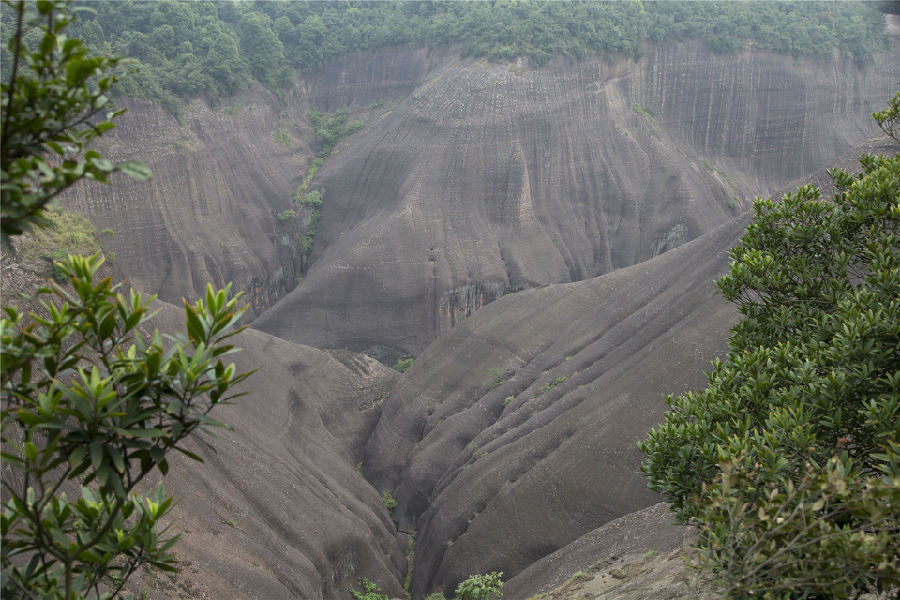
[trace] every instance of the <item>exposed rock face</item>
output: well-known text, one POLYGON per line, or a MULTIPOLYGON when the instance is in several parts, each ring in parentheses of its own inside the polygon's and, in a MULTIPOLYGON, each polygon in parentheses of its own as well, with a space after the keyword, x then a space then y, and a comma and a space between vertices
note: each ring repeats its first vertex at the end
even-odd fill
MULTIPOLYGON (((378 494, 356 470, 365 440, 396 373, 365 356, 346 353, 337 357, 309 347, 296 345, 256 331, 245 331, 235 341, 244 350, 233 357, 240 369, 263 367, 244 384, 251 394, 215 411, 215 417, 234 426, 234 431, 214 430, 215 438, 204 436, 216 449, 215 453, 197 439, 192 448, 206 461, 201 464, 179 455, 170 458, 171 471, 165 479, 166 490, 183 498, 176 508, 176 529, 185 533, 176 548, 182 571, 170 578, 163 574, 147 575, 132 583, 132 590, 146 590, 154 598, 204 597, 209 598, 345 598, 347 587, 362 575, 377 581, 388 594, 400 594, 405 564, 403 548, 378 494)), ((156 324, 164 331, 185 327, 177 325, 180 312, 173 308, 164 312, 156 324)))
POLYGON ((311 100, 324 111, 351 104, 391 103, 410 92, 432 65, 426 53, 405 48, 392 48, 368 55, 345 58, 301 81, 280 100, 257 85, 213 108, 198 99, 184 107, 179 120, 158 106, 139 100, 118 101, 128 112, 117 120, 117 128, 95 142, 95 147, 112 160, 139 158, 153 170, 154 178, 148 183, 118 177, 112 187, 95 184, 80 185, 62 198, 65 207, 90 217, 99 231, 109 228, 114 233, 101 236, 105 251, 115 253, 116 263, 137 287, 158 293, 163 300, 174 302, 201 295, 208 281, 219 287, 233 280, 236 291, 246 292, 251 305, 251 316, 256 316, 295 286, 296 246, 302 231, 296 220, 279 221, 277 213, 296 206, 291 201, 314 153, 315 138, 305 117, 311 100), (274 132, 287 135, 288 144, 278 143, 274 132))
POLYGON ((280 129, 277 103, 266 90, 255 89, 216 111, 196 101, 183 110, 184 126, 163 109, 142 101, 124 101, 129 111, 118 120, 118 127, 96 144, 101 153, 112 159, 141 158, 155 173, 151 182, 135 182, 121 176, 113 186, 81 185, 65 198, 65 207, 89 216, 99 231, 109 228, 114 233, 100 236, 105 250, 115 252, 115 260, 137 287, 159 293, 162 299, 176 303, 200 295, 208 281, 219 287, 232 280, 237 290, 246 292, 256 315, 293 287, 294 278, 291 247, 281 243, 287 228, 278 224, 275 213, 288 207, 294 189, 301 178, 310 154, 301 140, 311 137, 305 122, 294 117, 299 125, 285 124, 299 148, 295 153, 276 143, 271 132, 280 129))
POLYGON ((642 458, 635 445, 665 413, 664 394, 701 385, 710 360, 725 350, 728 328, 734 317, 733 307, 718 296, 712 280, 728 269, 727 250, 738 240, 748 220, 745 216, 657 258, 590 280, 530 290, 507 296, 483 308, 431 345, 395 386, 369 443, 365 474, 378 488, 393 487, 400 527, 418 530, 413 596, 436 590, 449 591, 470 573, 502 570, 509 578, 538 559, 611 520, 659 501, 637 468, 642 458))
MULTIPOLYGON (((583 534, 661 499, 648 490, 639 468, 642 456, 635 446, 666 412, 664 395, 704 386, 710 359, 726 352, 728 329, 737 316, 733 307, 718 295, 713 281, 728 269, 727 251, 737 243, 751 215, 746 214, 683 246, 642 263, 591 280, 530 290, 507 296, 482 309, 431 345, 396 384, 368 445, 366 475, 378 488, 394 487, 400 529, 418 530, 413 592, 416 598, 435 590, 450 592, 470 573, 500 570, 513 579, 510 597, 523 598, 557 585, 574 572, 559 557, 587 557, 583 534)), ((897 153, 898 147, 883 137, 855 148, 837 160, 835 165, 857 173, 859 153, 897 153)), ((663 545, 636 550, 628 539, 619 541, 634 569, 647 567, 639 558, 648 549, 670 553, 673 548, 663 545)), ((828 195, 834 192, 823 170, 804 177, 828 195)), ((677 555, 658 565, 662 577, 676 576, 677 555)), ((638 585, 622 597, 655 597, 638 585)), ((584 562, 585 567, 619 549, 612 549, 584 562)), ((610 529, 591 538, 609 540, 610 529)))
POLYGON ((408 96, 427 76, 429 72, 438 66, 450 62, 451 58, 444 54, 431 53, 405 45, 400 45, 371 52, 346 55, 336 59, 324 67, 302 76, 302 85, 309 95, 309 102, 317 110, 331 112, 351 106, 366 106, 374 104, 386 108, 395 102, 408 96))
POLYGON ((862 73, 841 59, 797 66, 788 58, 755 52, 713 57, 698 45, 686 44, 613 65, 597 60, 533 70, 447 59, 402 47, 345 59, 307 77, 280 102, 258 88, 215 110, 195 102, 184 112, 185 126, 155 107, 138 102, 100 149, 113 159, 142 157, 156 173, 153 183, 78 188, 65 203, 116 234, 102 239, 132 283, 172 301, 198 295, 206 281, 248 292, 260 330, 242 334, 240 364, 266 369, 249 383, 254 393, 216 416, 239 427, 222 435, 206 464, 174 463, 168 487, 183 496, 179 528, 187 530, 180 553, 191 564, 177 583, 145 581, 163 596, 176 596, 178 586, 211 597, 345 597, 347 584, 364 575, 395 595, 406 564, 390 518, 381 508, 378 490, 394 488, 400 529, 418 531, 413 596, 452 587, 470 573, 504 569, 508 577, 613 519, 660 501, 646 487, 635 442, 663 417, 663 394, 701 385, 710 359, 722 353, 734 310, 717 296, 712 281, 727 268, 726 252, 747 224, 739 206, 755 193, 766 194, 830 160, 874 131, 869 116, 900 78, 896 60, 862 73), (312 269, 294 290, 296 222, 279 223, 314 151, 305 111, 382 102, 366 129, 338 147, 314 181, 325 200, 312 269), (290 341, 379 352, 386 362, 402 353, 424 351, 394 386, 392 373, 360 357, 328 354, 290 341), (292 150, 276 142, 273 131, 286 131, 292 150), (354 471, 361 457, 371 486, 354 471))
POLYGON ((728 220, 746 199, 769 192, 827 162, 876 131, 869 114, 890 92, 900 74, 896 61, 886 60, 865 72, 841 59, 795 65, 789 57, 754 50, 726 56, 712 55, 697 43, 648 50, 646 58, 610 64, 598 59, 531 70, 470 60, 437 67, 406 99, 340 148, 312 183, 325 194, 313 267, 296 289, 253 325, 285 338, 318 346, 364 350, 376 344, 394 348, 394 355, 417 352, 481 306, 507 293, 540 285, 586 279, 640 262, 693 238, 728 220))
POLYGON ((117 129, 98 141, 99 150, 114 159, 141 157, 156 173, 152 183, 121 182, 113 186, 83 185, 66 196, 63 203, 116 234, 102 237, 104 245, 135 284, 173 302, 200 294, 207 281, 246 292, 256 317, 294 288, 297 268, 296 246, 304 227, 297 218, 280 221, 275 215, 287 209, 312 156, 315 140, 304 115, 311 106, 328 112, 347 105, 370 106, 369 127, 337 149, 313 183, 326 197, 312 268, 294 292, 255 326, 285 338, 318 346, 365 350, 378 345, 385 360, 417 352, 479 307, 507 293, 539 285, 585 279, 639 262, 707 231, 728 219, 745 199, 767 193, 825 163, 874 132, 869 115, 890 92, 900 73, 895 60, 861 71, 843 59, 795 65, 789 57, 749 50, 733 55, 712 55, 700 43, 653 48, 639 61, 556 63, 539 71, 456 59, 404 46, 344 58, 306 75, 280 100, 257 86, 213 109, 198 100, 183 109, 181 122, 147 102, 130 101, 117 129), (287 136, 287 147, 274 138, 277 131, 287 136))
POLYGON ((696 533, 690 528, 676 525, 667 504, 661 503, 617 519, 582 536, 564 548, 537 561, 520 574, 505 583, 503 587, 504 597, 525 599, 543 593, 542 600, 574 600, 587 597, 609 600, 672 600, 679 598, 695 600, 716 598, 713 594, 697 595, 701 583, 696 572, 692 572, 683 559, 690 554, 696 533))

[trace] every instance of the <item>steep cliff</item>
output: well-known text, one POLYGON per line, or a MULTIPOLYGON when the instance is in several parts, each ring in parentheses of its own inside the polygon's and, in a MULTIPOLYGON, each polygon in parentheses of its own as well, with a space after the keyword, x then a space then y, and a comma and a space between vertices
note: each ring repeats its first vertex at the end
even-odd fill
POLYGON ((887 57, 864 71, 841 57, 797 64, 789 57, 750 49, 731 55, 712 54, 700 42, 648 48, 640 60, 556 62, 542 69, 458 59, 404 46, 344 57, 322 69, 303 74, 281 100, 257 86, 213 108, 198 100, 185 107, 179 119, 146 102, 131 99, 117 129, 100 140, 99 149, 113 158, 142 158, 156 174, 149 186, 123 180, 112 186, 84 185, 65 197, 64 205, 90 217, 105 234, 103 244, 134 283, 171 301, 198 294, 208 280, 220 285, 230 281, 249 294, 254 317, 284 299, 255 326, 289 339, 319 346, 368 350, 388 361, 403 353, 416 353, 479 307, 509 292, 554 282, 576 281, 633 264, 694 238, 729 219, 748 198, 771 191, 832 159, 852 144, 873 135, 869 115, 900 77, 900 67, 887 57), (325 199, 311 270, 295 288, 298 242, 304 231, 302 218, 279 221, 314 154, 315 140, 305 116, 310 106, 328 112, 347 105, 367 107, 368 127, 339 147, 312 183, 325 199))
POLYGON ((723 348, 734 311, 716 292, 713 280, 727 269, 727 251, 737 240, 746 224, 745 216, 649 261, 589 280, 549 286, 506 296, 483 308, 431 345, 394 387, 368 445, 365 474, 378 487, 394 487, 400 528, 418 531, 413 591, 416 596, 435 589, 449 590, 469 573, 502 570, 509 578, 533 562, 610 520, 659 501, 637 469, 641 459, 635 443, 663 416, 664 394, 702 384, 702 371, 723 348))
POLYGON ((186 105, 177 118, 151 102, 125 99, 117 103, 128 111, 116 121, 118 127, 96 142, 94 147, 112 159, 139 158, 153 170, 153 181, 137 183, 122 177, 111 186, 85 183, 63 196, 64 207, 89 217, 100 231, 110 230, 101 237, 105 251, 114 253, 116 264, 140 288, 158 293, 163 300, 174 302, 201 294, 208 281, 220 287, 232 280, 236 289, 249 295, 252 316, 257 316, 295 285, 296 248, 304 226, 295 220, 279 221, 277 214, 293 206, 293 195, 315 153, 315 137, 305 117, 312 101, 321 109, 353 103, 392 102, 408 93, 429 69, 429 58, 421 51, 393 48, 374 56, 345 58, 301 81, 281 99, 257 85, 214 107, 198 99, 186 105))
MULTIPOLYGON (((549 589, 612 552, 591 556, 585 548, 605 549, 578 537, 662 499, 648 489, 639 468, 642 456, 635 446, 667 411, 664 395, 702 386, 712 358, 725 354, 729 327, 738 314, 718 293, 713 281, 729 268, 728 250, 738 242, 751 216, 746 213, 686 244, 645 262, 586 281, 549 286, 506 296, 481 310, 432 344, 394 386, 368 444, 365 474, 378 488, 394 487, 400 529, 418 532, 413 591, 416 598, 437 589, 449 592, 470 573, 498 570, 513 578, 516 599, 549 589), (557 562, 561 556, 577 557, 579 561, 557 562)), ((897 145, 883 136, 843 155, 832 166, 859 171, 859 153, 897 153, 897 145)), ((635 521, 623 533, 632 543, 641 538, 641 527, 659 527, 663 519, 655 517, 646 523, 635 521)), ((823 169, 802 178, 829 194, 835 191, 823 169)), ((672 551, 665 543, 640 550, 672 551)), ((592 538, 608 539, 609 530, 592 538)))
POLYGON ((787 56, 749 50, 731 55, 714 55, 697 42, 649 49, 642 60, 562 62, 537 70, 470 60, 437 66, 405 99, 345 144, 326 164, 312 184, 323 193, 324 204, 312 267, 297 287, 253 325, 282 337, 322 347, 341 347, 370 352, 390 361, 403 353, 415 353, 477 309, 505 294, 543 284, 583 280, 643 261, 726 222, 753 195, 766 194, 830 160, 875 132, 869 114, 890 92, 900 74, 898 63, 887 59, 864 72, 842 58, 796 64, 787 56))

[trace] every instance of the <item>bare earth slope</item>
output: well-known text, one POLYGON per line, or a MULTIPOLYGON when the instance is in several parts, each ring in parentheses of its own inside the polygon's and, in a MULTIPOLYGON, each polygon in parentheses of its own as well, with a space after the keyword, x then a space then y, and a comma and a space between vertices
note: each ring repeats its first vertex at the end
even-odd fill
POLYGON ((746 217, 730 222, 688 244, 646 262, 590 280, 541 288, 509 295, 483 308, 429 347, 394 387, 369 443, 364 473, 379 488, 394 488, 400 529, 418 530, 413 595, 440 589, 447 591, 470 573, 502 569, 508 578, 540 558, 613 519, 659 501, 637 469, 641 459, 636 444, 665 412, 664 394, 699 385, 712 357, 724 352, 727 331, 734 316, 733 308, 718 296, 712 281, 727 269, 727 250, 736 243, 746 224, 746 217))
POLYGON ((790 57, 750 50, 731 55, 713 55, 697 43, 650 49, 642 60, 559 62, 539 70, 467 60, 438 67, 402 102, 349 141, 328 161, 312 184, 325 195, 313 266, 297 288, 256 321, 253 326, 288 339, 323 347, 347 347, 391 360, 404 353, 414 354, 482 306, 507 293, 544 284, 582 280, 643 261, 725 223, 745 199, 767 193, 828 162, 875 131, 869 114, 891 91, 900 74, 900 65, 884 56, 880 64, 863 72, 841 58, 795 65, 790 57))
POLYGON ((260 330, 242 334, 240 364, 265 367, 248 385, 253 394, 216 415, 238 427, 222 434, 206 464, 174 463, 168 487, 186 498, 179 509, 186 569, 176 580, 146 579, 141 584, 161 596, 344 598, 348 582, 365 575, 396 595, 406 566, 400 542, 378 492, 393 488, 400 529, 418 533, 413 595, 451 588, 470 573, 501 569, 509 577, 600 526, 660 500, 646 488, 635 443, 663 416, 663 394, 701 385, 710 359, 723 353, 733 309, 717 297, 712 281, 727 267, 726 250, 737 241, 747 221, 728 201, 774 190, 827 162, 874 131, 868 115, 889 95, 900 75, 896 60, 862 72, 840 59, 794 66, 791 59, 757 51, 715 57, 696 44, 668 49, 651 49, 640 61, 588 61, 533 70, 449 59, 400 48, 345 59, 304 79, 283 103, 258 88, 215 110, 195 102, 184 114, 184 126, 155 108, 135 102, 127 120, 101 150, 113 158, 144 156, 157 174, 149 189, 130 184, 74 192, 65 202, 114 232, 103 241, 132 282, 169 300, 195 296, 207 280, 248 291, 260 330), (340 146, 312 184, 326 198, 312 268, 293 292, 297 224, 278 222, 312 155, 312 136, 302 116, 310 105, 326 110, 383 101, 364 130, 340 146), (370 351, 388 359, 405 352, 422 353, 403 377, 350 353, 329 354, 293 342, 370 351), (273 131, 287 132, 290 148, 276 142, 273 131), (360 459, 369 484, 354 471, 360 459))
MULTIPOLYGON (((216 411, 215 417, 234 426, 234 431, 215 431, 214 452, 198 441, 193 449, 205 459, 203 465, 180 456, 171 461, 171 472, 165 479, 166 490, 183 498, 176 509, 176 527, 185 533, 177 547, 181 572, 170 579, 162 574, 146 575, 132 587, 137 591, 147 589, 156 598, 202 597, 219 599, 340 598, 361 573, 377 580, 390 593, 399 593, 405 565, 403 549, 377 492, 355 471, 365 439, 378 413, 378 404, 397 374, 365 356, 345 354, 337 358, 314 348, 294 344, 254 331, 246 331, 235 342, 244 350, 234 357, 240 369, 262 367, 245 385, 250 394, 216 411)), ((178 326, 174 307, 156 324, 165 330, 178 326)))
POLYGON ((82 185, 62 199, 65 206, 89 217, 104 234, 103 245, 134 284, 172 302, 199 294, 208 280, 219 286, 231 281, 250 298, 254 317, 277 303, 255 326, 298 343, 366 351, 389 362, 406 353, 414 354, 481 306, 509 292, 550 283, 581 280, 636 263, 690 240, 728 220, 748 198, 772 191, 822 165, 874 133, 870 115, 900 80, 899 64, 888 55, 864 71, 842 58, 796 64, 790 57, 752 50, 717 56, 696 42, 664 47, 647 46, 645 58, 554 63, 541 69, 491 64, 402 46, 342 58, 322 69, 298 75, 298 84, 279 99, 257 85, 213 108, 198 99, 185 106, 179 119, 144 101, 130 100, 118 128, 97 142, 99 151, 114 159, 142 158, 156 174, 149 184, 122 181, 113 186, 82 185), (306 115, 308 108, 330 111, 351 105, 368 117, 368 127, 341 145, 312 183, 326 198, 311 269, 297 286, 297 245, 305 230, 304 218, 280 220, 317 149, 306 115))
POLYGON ((129 111, 116 121, 117 127, 94 144, 101 153, 114 160, 139 158, 153 170, 154 177, 149 183, 120 178, 112 186, 81 184, 62 198, 65 207, 90 217, 99 231, 112 230, 100 237, 106 251, 114 253, 117 264, 137 287, 159 293, 161 299, 178 304, 180 298, 201 296, 207 281, 221 287, 230 281, 249 296, 252 317, 259 314, 295 286, 295 249, 302 232, 297 222, 278 220, 277 213, 293 207, 292 198, 315 152, 315 138, 305 117, 312 101, 319 107, 369 104, 379 98, 389 102, 406 95, 431 67, 427 55, 407 48, 394 48, 364 57, 346 57, 300 82, 280 100, 257 84, 212 108, 200 99, 190 102, 182 110, 178 119, 158 106, 142 100, 121 100, 117 103, 129 111))

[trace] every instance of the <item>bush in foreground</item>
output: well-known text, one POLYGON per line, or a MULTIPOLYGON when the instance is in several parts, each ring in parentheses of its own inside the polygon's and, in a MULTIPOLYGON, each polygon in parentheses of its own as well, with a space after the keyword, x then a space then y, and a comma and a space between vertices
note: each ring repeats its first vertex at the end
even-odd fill
MULTIPOLYGON (((732 328, 727 361, 714 363, 707 389, 667 399, 672 411, 639 447, 648 456, 643 466, 651 487, 667 496, 680 520, 698 523, 701 564, 713 572, 727 598, 850 598, 900 587, 900 156, 861 156, 863 172, 856 176, 837 170, 830 173, 839 192, 827 201, 814 186, 804 186, 780 201, 756 200, 754 219, 732 256, 731 271, 718 282, 722 295, 736 303, 743 318, 732 328)), ((890 109, 875 116, 884 129, 891 120, 890 109)))

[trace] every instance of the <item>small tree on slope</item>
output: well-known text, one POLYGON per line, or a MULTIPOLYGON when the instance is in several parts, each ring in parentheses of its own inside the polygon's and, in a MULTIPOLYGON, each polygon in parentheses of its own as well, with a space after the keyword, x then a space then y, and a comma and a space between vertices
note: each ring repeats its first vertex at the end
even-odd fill
MULTIPOLYGON (((861 156, 862 173, 856 176, 837 170, 829 172, 838 190, 832 200, 823 199, 817 188, 805 185, 779 202, 756 200, 755 217, 739 245, 731 251, 731 271, 717 283, 724 297, 736 303, 743 318, 732 328, 727 361, 714 362, 707 389, 667 398, 672 412, 639 446, 647 456, 643 469, 652 488, 665 494, 680 519, 698 524, 701 564, 712 571, 727 598, 854 598, 866 592, 892 590, 893 598, 900 594, 900 157, 861 156)), ((899 93, 886 111, 875 115, 880 125, 896 123, 899 93)))
MULTIPOLYGON (((95 280, 102 257, 72 257, 57 266, 69 285, 54 284, 36 291, 47 316, 25 315, 6 307, 0 323, 0 415, 5 471, 1 482, 4 502, 0 519, 0 595, 4 598, 78 599, 116 596, 136 568, 145 564, 172 571, 175 563, 170 551, 178 536, 159 530, 173 503, 159 485, 149 498, 138 494, 138 486, 154 469, 167 473, 167 454, 173 449, 200 460, 183 445, 186 437, 198 428, 222 425, 207 416, 211 408, 230 399, 229 388, 249 376, 222 359, 235 350, 228 341, 242 312, 226 289, 216 292, 210 286, 203 301, 185 305, 187 333, 164 341, 158 333, 143 335, 140 328, 152 315, 140 293, 121 294, 109 279, 95 280), (81 489, 77 501, 63 492, 81 489)), ((9 80, 2 83, 2 207, 4 240, 44 221, 42 212, 61 191, 84 177, 104 181, 116 169, 144 179, 150 174, 140 163, 113 165, 91 150, 78 157, 87 142, 113 126, 108 120, 92 124, 91 118, 107 104, 104 94, 113 81, 103 74, 117 61, 88 55, 83 44, 62 34, 71 19, 65 2, 40 1, 34 4, 3 2, 17 24, 8 46, 13 63, 9 80), (23 43, 28 30, 38 32, 39 49, 29 50, 23 43), (45 156, 55 155, 55 167, 45 156)))

